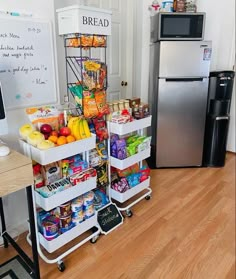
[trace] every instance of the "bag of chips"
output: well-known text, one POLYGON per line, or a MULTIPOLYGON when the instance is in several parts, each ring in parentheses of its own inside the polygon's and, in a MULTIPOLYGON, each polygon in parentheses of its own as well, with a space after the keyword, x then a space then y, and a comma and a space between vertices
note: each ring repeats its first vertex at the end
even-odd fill
POLYGON ((97 117, 98 115, 98 110, 95 98, 94 93, 89 91, 84 91, 83 94, 83 107, 84 115, 86 118, 90 118, 97 117))
POLYGON ((105 116, 104 115, 109 113, 109 108, 107 103, 106 102, 106 93, 103 89, 102 91, 96 91, 95 93, 95 97, 96 103, 99 113, 99 117, 105 116))

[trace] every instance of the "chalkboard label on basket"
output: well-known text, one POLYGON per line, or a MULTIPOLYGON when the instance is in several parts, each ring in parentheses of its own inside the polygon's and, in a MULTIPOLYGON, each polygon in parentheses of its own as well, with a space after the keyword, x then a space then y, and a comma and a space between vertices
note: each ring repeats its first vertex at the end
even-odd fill
POLYGON ((122 224, 123 222, 123 218, 121 214, 118 210, 115 204, 108 204, 107 206, 98 211, 98 222, 100 226, 103 233, 106 234, 107 234, 118 226, 122 224))

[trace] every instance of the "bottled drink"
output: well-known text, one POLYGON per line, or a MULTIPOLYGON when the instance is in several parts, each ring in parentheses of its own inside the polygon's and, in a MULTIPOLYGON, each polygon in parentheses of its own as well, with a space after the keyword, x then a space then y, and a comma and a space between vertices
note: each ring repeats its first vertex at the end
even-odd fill
POLYGON ((185 12, 185 0, 177 0, 176 3, 176 12, 185 12))

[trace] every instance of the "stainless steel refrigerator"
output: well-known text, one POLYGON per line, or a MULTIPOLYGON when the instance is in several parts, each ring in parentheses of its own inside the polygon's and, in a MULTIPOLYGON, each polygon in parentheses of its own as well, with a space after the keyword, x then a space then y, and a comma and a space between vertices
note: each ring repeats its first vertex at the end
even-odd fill
POLYGON ((151 105, 151 112, 153 116, 152 129, 151 133, 152 139, 153 155, 156 167, 178 167, 201 166, 202 160, 205 124, 208 90, 208 81, 212 47, 210 41, 161 41, 151 45, 149 91, 149 102, 151 105))

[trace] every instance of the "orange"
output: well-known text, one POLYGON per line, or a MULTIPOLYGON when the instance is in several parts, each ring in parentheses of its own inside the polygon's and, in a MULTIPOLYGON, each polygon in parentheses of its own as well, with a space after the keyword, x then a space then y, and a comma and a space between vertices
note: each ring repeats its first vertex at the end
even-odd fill
POLYGON ((54 130, 49 134, 52 136, 57 136, 58 138, 58 132, 54 130))
POLYGON ((64 136, 59 136, 57 140, 57 145, 60 145, 58 146, 63 145, 67 143, 66 137, 64 136))
POLYGON ((57 143, 58 137, 54 135, 50 135, 52 136, 49 136, 48 140, 54 143, 57 143))
POLYGON ((74 141, 76 140, 74 136, 73 135, 69 135, 66 137, 67 143, 75 142, 74 141))

